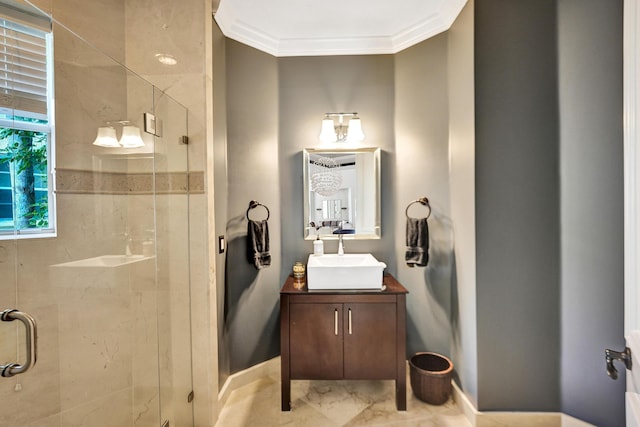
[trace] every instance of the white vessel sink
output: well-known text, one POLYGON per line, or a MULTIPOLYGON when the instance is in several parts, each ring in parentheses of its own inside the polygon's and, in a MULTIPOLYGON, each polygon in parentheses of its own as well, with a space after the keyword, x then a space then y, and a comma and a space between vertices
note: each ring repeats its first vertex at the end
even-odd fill
POLYGON ((386 264, 377 260, 370 254, 361 254, 352 253, 343 255, 331 254, 327 254, 319 256, 310 254, 307 265, 307 287, 311 290, 332 290, 339 289, 343 290, 364 289, 382 289, 382 275, 386 264))

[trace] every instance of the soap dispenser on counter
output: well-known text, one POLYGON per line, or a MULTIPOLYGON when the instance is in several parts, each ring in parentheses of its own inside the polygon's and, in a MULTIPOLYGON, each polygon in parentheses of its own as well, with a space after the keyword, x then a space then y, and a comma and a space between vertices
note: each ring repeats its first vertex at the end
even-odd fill
POLYGON ((316 239, 313 243, 313 254, 317 256, 320 256, 324 254, 324 244, 323 240, 321 240, 319 235, 318 234, 316 239))

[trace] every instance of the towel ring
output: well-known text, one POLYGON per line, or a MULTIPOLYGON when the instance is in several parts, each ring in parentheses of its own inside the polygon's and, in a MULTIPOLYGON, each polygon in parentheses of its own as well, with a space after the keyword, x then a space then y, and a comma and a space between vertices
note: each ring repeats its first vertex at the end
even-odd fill
POLYGON ((250 220, 249 216, 249 212, 253 209, 259 206, 261 206, 265 209, 267 214, 267 218, 264 220, 268 220, 270 216, 270 212, 267 206, 254 200, 249 201, 249 206, 246 212, 246 216, 248 220, 250 220))
POLYGON ((413 205, 417 203, 427 207, 429 210, 427 215, 426 218, 427 219, 430 217, 432 209, 431 208, 429 201, 427 197, 422 197, 409 203, 407 207, 406 206, 405 214, 407 218, 410 218, 408 212, 409 208, 413 205))

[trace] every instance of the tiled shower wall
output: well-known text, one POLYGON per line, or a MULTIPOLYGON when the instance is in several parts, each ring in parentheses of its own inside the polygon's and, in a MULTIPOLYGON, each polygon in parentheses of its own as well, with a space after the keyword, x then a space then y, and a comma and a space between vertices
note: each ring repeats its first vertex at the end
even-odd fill
MULTIPOLYGON (((191 408, 183 404, 191 387, 191 375, 177 375, 175 366, 191 366, 191 334, 180 325, 190 325, 190 311, 177 308, 190 305, 189 277, 197 284, 197 315, 205 332, 194 335, 203 338, 195 345, 208 352, 207 262, 206 241, 206 201, 204 193, 204 105, 202 89, 175 90, 177 95, 197 105, 192 112, 171 100, 162 101, 163 93, 116 64, 104 53, 122 63, 135 56, 134 47, 143 48, 143 43, 127 45, 125 41, 133 9, 155 10, 154 17, 166 23, 179 18, 163 14, 172 4, 121 1, 99 2, 34 1, 77 34, 57 28, 55 42, 56 70, 58 238, 14 241, 0 244, 0 275, 18 286, 10 287, 8 299, 24 302, 20 309, 39 313, 40 359, 33 375, 2 384, 1 399, 22 414, 17 425, 46 422, 64 425, 159 425, 158 400, 161 396, 165 418, 190 418, 191 408), (141 120, 141 112, 164 108, 168 118, 185 122, 177 135, 164 135, 173 148, 164 151, 144 134, 148 147, 123 156, 91 146, 96 128, 108 120, 123 119, 141 120), (111 269, 82 268, 71 270, 59 264, 92 256, 123 253, 125 231, 133 235, 133 252, 141 251, 141 242, 155 225, 157 246, 158 267, 150 260, 111 269), (179 147, 176 136, 189 133, 191 145, 179 147), (198 237, 195 248, 189 248, 189 233, 198 237), (187 151, 197 168, 187 168, 187 151), (189 254, 195 252, 196 261, 190 261, 189 254), (98 48, 92 49, 82 38, 98 48)), ((213 421, 209 388, 209 374, 205 372, 196 385, 196 424, 209 426, 213 421)), ((192 82, 194 75, 182 69, 169 72, 165 83, 183 78, 192 82)), ((208 369, 207 353, 199 352, 195 363, 200 371, 208 369)), ((196 7, 179 6, 190 13, 198 13, 202 5, 196 7)), ((150 29, 149 15, 139 16, 150 29)), ((204 80, 200 53, 200 82, 204 80)), ((169 25, 176 34, 180 27, 169 25)), ((192 66, 197 61, 181 61, 192 66)))
MULTIPOLYGON (((211 185, 212 168, 207 172, 206 163, 211 154, 206 147, 210 138, 211 114, 206 112, 207 88, 212 88, 211 2, 192 0, 177 2, 170 0, 108 0, 97 2, 88 2, 76 0, 31 0, 32 3, 49 13, 103 53, 122 64, 188 108, 189 162, 190 178, 189 207, 190 231, 190 273, 192 301, 194 392, 195 390, 194 411, 197 425, 214 425, 217 400, 217 321, 215 313, 215 285, 212 278, 216 267, 209 260, 209 233, 207 222, 211 192, 207 193, 203 190, 211 185), (154 55, 159 52, 173 53, 179 61, 175 67, 168 67, 157 62, 154 55)), ((96 135, 84 135, 82 139, 93 138, 96 135)), ((77 169, 73 166, 58 165, 63 168, 77 169)), ((167 171, 176 171, 168 166, 167 171)))

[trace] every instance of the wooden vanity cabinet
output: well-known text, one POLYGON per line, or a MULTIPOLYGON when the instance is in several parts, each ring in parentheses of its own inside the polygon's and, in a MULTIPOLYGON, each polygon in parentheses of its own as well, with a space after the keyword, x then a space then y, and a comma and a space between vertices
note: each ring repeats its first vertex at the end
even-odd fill
POLYGON ((391 275, 384 275, 384 283, 386 287, 384 291, 309 291, 305 288, 295 290, 292 277, 288 278, 281 291, 280 319, 281 323, 282 411, 290 411, 290 381, 297 379, 319 379, 328 380, 351 379, 383 379, 396 380, 396 402, 398 410, 406 410, 406 290, 391 275))

